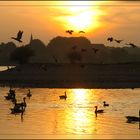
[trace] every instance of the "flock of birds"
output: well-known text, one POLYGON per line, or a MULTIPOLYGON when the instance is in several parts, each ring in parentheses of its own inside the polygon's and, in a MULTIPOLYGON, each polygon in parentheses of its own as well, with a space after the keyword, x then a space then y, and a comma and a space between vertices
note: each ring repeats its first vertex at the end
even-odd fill
MULTIPOLYGON (((28 94, 27 92, 26 97, 23 97, 23 102, 18 102, 17 104, 16 93, 15 95, 15 90, 12 90, 10 87, 9 93, 8 91, 7 96, 4 96, 6 100, 10 100, 13 104, 14 105, 13 108, 10 108, 11 112, 11 114, 16 114, 14 115, 19 114, 21 114, 21 117, 23 117, 23 115, 27 106, 26 99, 27 96, 30 100, 30 98, 32 95, 30 91, 30 89, 28 89, 28 94)), ((135 122, 139 122, 139 130, 140 128, 140 109, 139 112, 139 117, 133 116, 126 116, 127 120, 128 123, 135 122)), ((94 112, 97 118, 98 113, 99 114, 100 114, 104 113, 104 110, 102 109, 98 109, 98 106, 95 106, 95 110, 94 112)), ((59 96, 60 101, 61 100, 65 100, 67 99, 67 95, 66 90, 64 94, 64 95, 59 96)), ((109 107, 109 104, 107 103, 105 102, 107 101, 103 101, 103 107, 109 107)))
MULTIPOLYGON (((123 40, 115 39, 113 37, 109 37, 108 36, 107 41, 111 42, 115 41, 115 42, 120 44, 123 40)), ((138 47, 138 46, 132 43, 127 43, 129 44, 125 43, 125 45, 128 45, 134 48, 138 47)))
POLYGON ((14 105, 13 108, 10 108, 11 112, 11 114, 16 114, 21 113, 21 116, 23 116, 23 112, 24 113, 27 106, 26 99, 27 96, 30 100, 30 98, 32 95, 30 91, 30 89, 28 89, 28 94, 27 92, 26 97, 23 97, 23 102, 17 102, 15 90, 12 90, 10 87, 10 89, 6 96, 5 95, 5 99, 11 101, 13 104, 14 105))
MULTIPOLYGON (((23 33, 23 31, 19 30, 19 32, 18 32, 16 37, 10 37, 13 39, 19 42, 20 43, 24 41, 21 40, 23 33)), ((120 44, 123 40, 116 39, 112 37, 108 37, 107 40, 107 41, 112 42, 114 41, 120 44)), ((128 45, 134 48, 138 47, 138 46, 132 43, 127 43, 129 44, 125 43, 125 45, 128 45)), ((71 35, 74 33, 74 30, 66 30, 65 32, 71 35)), ((87 32, 80 30, 82 31, 77 32, 80 34, 82 33, 82 34, 87 32)), ((99 50, 98 49, 93 48, 93 49, 95 53, 99 50)), ((83 52, 86 50, 82 50, 83 52)), ((73 48, 74 48, 74 47, 73 46, 73 48)))
MULTIPOLYGON (((139 117, 133 116, 126 116, 127 120, 128 123, 135 122, 140 122, 140 109, 139 112, 139 117)), ((94 112, 97 118, 97 114, 101 114, 105 112, 104 111, 103 109, 98 109, 98 106, 95 106, 95 111, 94 112)), ((65 99, 66 100, 67 99, 67 95, 65 91, 64 95, 59 96, 60 99, 65 99)), ((107 101, 103 101, 103 107, 109 107, 109 104, 107 103, 105 102, 107 101)), ((139 128, 140 130, 140 127, 139 128)))

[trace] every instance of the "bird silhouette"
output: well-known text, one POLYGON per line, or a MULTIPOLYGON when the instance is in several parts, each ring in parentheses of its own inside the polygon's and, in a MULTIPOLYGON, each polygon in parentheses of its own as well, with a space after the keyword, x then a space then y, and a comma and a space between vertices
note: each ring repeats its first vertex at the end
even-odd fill
POLYGON ((66 30, 66 33, 69 33, 71 36, 74 31, 72 30, 66 30))
POLYGON ((30 91, 30 89, 28 89, 28 93, 26 94, 28 98, 29 96, 29 100, 32 95, 30 91))
POLYGON ((102 110, 98 110, 98 106, 95 106, 95 113, 104 113, 104 110, 100 109, 102 110))
POLYGON ((114 40, 118 43, 120 43, 124 40, 116 40, 116 39, 114 40))
POLYGON ((95 54, 100 50, 98 49, 92 48, 92 50, 93 50, 95 54))
POLYGON ((132 43, 127 44, 126 42, 126 45, 129 45, 133 47, 134 48, 139 47, 134 44, 132 43))
POLYGON ((65 95, 62 95, 58 97, 61 99, 65 99, 66 101, 67 96, 65 91, 65 95))
POLYGON ((106 107, 110 105, 105 102, 107 101, 104 101, 103 104, 104 107, 106 107))
POLYGON ((19 31, 17 34, 17 35, 16 39, 15 37, 10 37, 13 39, 21 43, 22 42, 21 38, 22 38, 23 31, 19 31))
POLYGON ((54 55, 53 58, 54 59, 57 64, 58 62, 58 60, 54 55))
POLYGON ((85 31, 79 31, 79 33, 85 33, 85 31))
POLYGON ((107 37, 107 41, 113 42, 112 41, 114 40, 113 37, 109 37, 108 39, 107 37))

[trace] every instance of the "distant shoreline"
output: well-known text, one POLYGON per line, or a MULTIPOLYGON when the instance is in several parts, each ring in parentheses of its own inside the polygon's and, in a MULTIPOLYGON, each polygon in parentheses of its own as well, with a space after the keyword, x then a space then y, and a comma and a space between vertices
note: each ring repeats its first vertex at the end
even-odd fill
POLYGON ((88 88, 107 89, 113 89, 140 88, 140 65, 138 64, 121 64, 99 65, 83 64, 85 65, 79 64, 48 64, 44 65, 40 64, 29 64, 22 66, 18 66, 9 70, 4 71, 0 72, 0 85, 1 87, 5 86, 20 87, 24 87, 45 88, 88 88))

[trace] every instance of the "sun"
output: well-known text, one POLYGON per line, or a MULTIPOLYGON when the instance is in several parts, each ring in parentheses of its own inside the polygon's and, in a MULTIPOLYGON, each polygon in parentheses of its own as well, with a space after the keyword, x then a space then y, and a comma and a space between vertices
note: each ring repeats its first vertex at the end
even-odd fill
POLYGON ((74 30, 84 30, 88 31, 94 27, 95 29, 98 25, 98 24, 95 16, 94 16, 92 11, 87 11, 85 12, 84 12, 77 14, 73 16, 68 17, 67 20, 68 21, 67 26, 72 28, 74 30))
MULTIPOLYGON (((81 31, 79 30, 84 30, 86 33, 95 30, 93 29, 97 29, 100 25, 99 20, 98 22, 98 17, 102 14, 97 5, 95 6, 91 6, 89 3, 89 1, 84 1, 84 3, 83 3, 79 1, 75 2, 76 1, 70 1, 67 6, 64 6, 62 10, 61 8, 61 13, 63 13, 63 12, 65 13, 57 17, 57 20, 59 20, 64 28, 66 30, 70 30, 70 29, 75 31, 76 32, 81 31), (79 4, 80 2, 80 6, 79 4)), ((96 4, 94 1, 94 5, 96 4)))

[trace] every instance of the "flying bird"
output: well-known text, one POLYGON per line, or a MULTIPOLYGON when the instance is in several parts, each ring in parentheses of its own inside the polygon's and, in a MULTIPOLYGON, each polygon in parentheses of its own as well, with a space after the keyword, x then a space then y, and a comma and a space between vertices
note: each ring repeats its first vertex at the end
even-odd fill
POLYGON ((72 30, 66 30, 66 33, 69 33, 71 36, 74 31, 72 30))
POLYGON ((125 45, 129 45, 133 47, 134 48, 139 47, 135 45, 136 44, 130 43, 125 45))
POLYGON ((113 37, 109 37, 108 39, 107 37, 107 41, 113 42, 112 41, 114 40, 113 37))
POLYGON ((85 33, 85 31, 79 31, 79 33, 85 33))
POLYGON ((93 50, 95 54, 100 50, 98 49, 92 48, 92 50, 93 50))
POLYGON ((120 43, 124 40, 116 40, 116 39, 114 40, 118 43, 120 43))
POLYGON ((13 39, 19 42, 22 42, 21 38, 22 38, 23 31, 19 31, 17 34, 17 35, 16 39, 15 37, 10 37, 13 39))
POLYGON ((57 64, 58 62, 58 61, 56 57, 54 55, 53 58, 54 59, 57 64))

